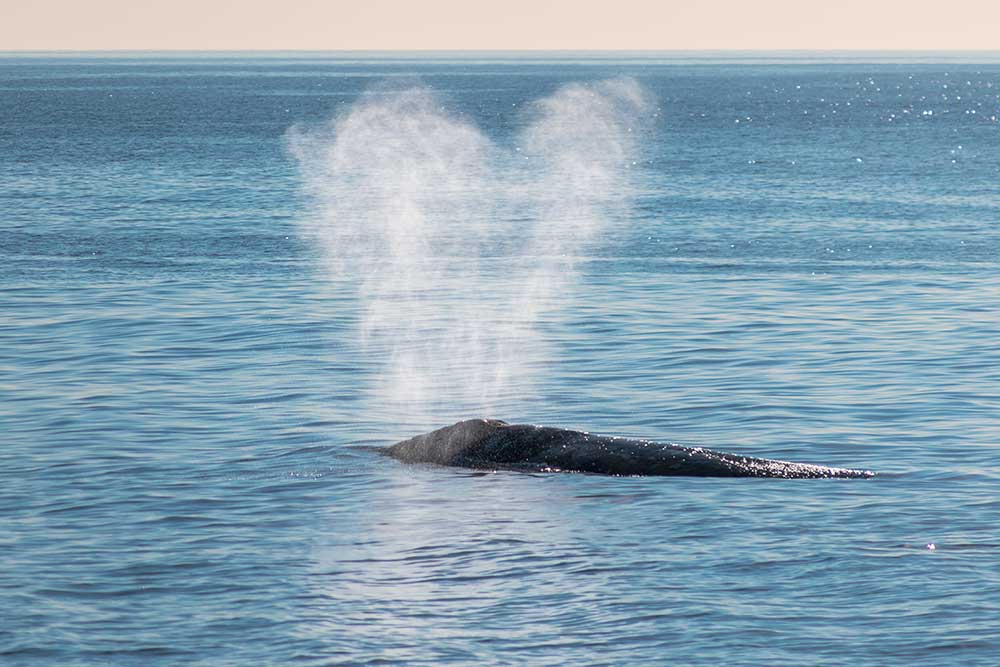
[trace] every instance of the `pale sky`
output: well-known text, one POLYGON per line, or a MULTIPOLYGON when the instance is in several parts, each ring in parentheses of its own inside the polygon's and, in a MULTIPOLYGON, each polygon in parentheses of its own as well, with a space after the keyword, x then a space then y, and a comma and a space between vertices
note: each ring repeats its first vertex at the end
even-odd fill
POLYGON ((747 50, 751 49, 970 50, 1000 50, 1000 0, 639 0, 423 0, 0 0, 0 50, 510 50, 747 50))

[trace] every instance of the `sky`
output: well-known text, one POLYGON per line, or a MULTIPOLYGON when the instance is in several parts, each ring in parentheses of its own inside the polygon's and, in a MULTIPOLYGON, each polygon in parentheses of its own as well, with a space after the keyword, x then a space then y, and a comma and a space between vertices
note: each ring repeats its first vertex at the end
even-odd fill
POLYGON ((784 50, 1000 50, 1000 0, 731 0, 203 0, 0 0, 0 51, 31 50, 784 50))

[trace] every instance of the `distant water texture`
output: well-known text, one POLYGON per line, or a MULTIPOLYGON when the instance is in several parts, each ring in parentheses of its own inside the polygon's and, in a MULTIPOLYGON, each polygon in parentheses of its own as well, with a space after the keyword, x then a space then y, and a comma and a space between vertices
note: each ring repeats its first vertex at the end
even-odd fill
POLYGON ((880 54, 466 55, 7 55, 0 60, 0 662, 13 666, 475 665, 996 666, 1000 646, 1000 57, 880 54), (478 415, 645 438, 750 455, 878 471, 874 480, 635 478, 477 471, 402 464, 366 450, 478 415))

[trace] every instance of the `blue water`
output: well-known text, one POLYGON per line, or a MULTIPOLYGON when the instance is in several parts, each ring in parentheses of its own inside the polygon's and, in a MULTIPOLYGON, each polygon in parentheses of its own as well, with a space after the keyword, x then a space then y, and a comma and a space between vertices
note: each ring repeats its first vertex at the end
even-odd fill
MULTIPOLYGON (((997 665, 1000 643, 1000 58, 913 56, 530 56, 216 56, 1 56, 0 62, 0 663, 6 665, 845 665, 997 665), (332 277, 323 254, 301 223, 317 211, 288 143, 289 131, 350 112, 366 90, 400 80, 434 91, 446 111, 505 148, 526 122, 523 108, 568 84, 624 76, 642 83, 658 110, 636 153, 627 213, 609 217, 530 329, 539 355, 495 397, 492 417, 678 442, 752 455, 879 471, 873 481, 641 478, 477 472, 400 464, 365 450, 471 414, 443 401, 410 418, 372 392, 387 372, 388 350, 358 343, 367 300, 347 276, 332 277)), ((483 253, 488 284, 505 285, 510 256, 483 253)))

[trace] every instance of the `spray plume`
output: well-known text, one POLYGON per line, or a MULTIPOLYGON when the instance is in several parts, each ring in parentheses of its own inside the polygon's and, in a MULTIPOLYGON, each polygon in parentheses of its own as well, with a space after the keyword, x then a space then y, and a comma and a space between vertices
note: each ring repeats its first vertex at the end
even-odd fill
POLYGON ((516 412, 551 354, 539 330, 540 318, 556 316, 558 302, 569 298, 575 277, 574 261, 594 243, 609 220, 627 212, 633 163, 649 106, 645 92, 633 79, 618 79, 588 84, 570 84, 532 105, 513 150, 499 148, 468 120, 444 110, 440 100, 427 87, 371 91, 345 112, 319 128, 292 127, 287 142, 298 162, 314 208, 301 225, 303 234, 322 248, 325 275, 338 286, 354 290, 359 304, 358 339, 365 358, 378 360, 379 370, 369 388, 367 408, 380 418, 416 428, 473 415, 516 412))

